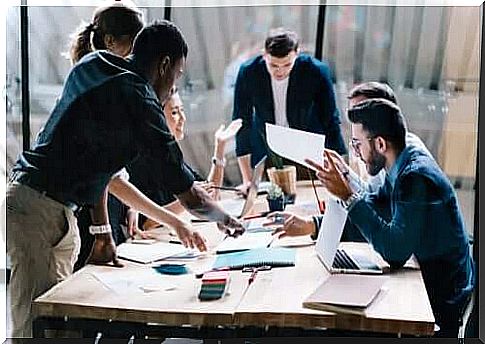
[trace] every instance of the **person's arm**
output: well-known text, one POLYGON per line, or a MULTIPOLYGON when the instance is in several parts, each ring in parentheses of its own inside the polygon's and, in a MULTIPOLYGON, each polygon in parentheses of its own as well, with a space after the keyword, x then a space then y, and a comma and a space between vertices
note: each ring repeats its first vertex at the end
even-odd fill
MULTIPOLYGON (((101 234, 95 234, 95 239, 89 256, 86 262, 89 264, 106 264, 112 262, 114 266, 119 267, 123 266, 118 260, 116 256, 116 246, 111 232, 107 233, 101 234)), ((109 218, 107 205, 108 197, 108 188, 105 189, 98 202, 90 211, 91 218, 93 226, 104 226, 109 225, 109 218)))
MULTIPOLYGON (((374 194, 370 195, 360 195, 353 192, 340 171, 336 168, 335 163, 330 154, 326 151, 326 159, 328 159, 328 166, 324 167, 310 160, 305 161, 318 170, 317 176, 330 193, 341 199, 346 205, 348 212, 348 217, 353 224, 357 226, 363 235, 391 266, 400 266, 406 262, 417 246, 419 241, 419 233, 425 226, 426 220, 433 207, 427 197, 433 193, 428 192, 426 180, 419 176, 407 176, 400 181, 400 192, 394 204, 390 204, 391 198, 384 195, 378 197, 374 194), (377 211, 377 202, 388 198, 387 207, 393 208, 390 221, 383 218, 377 211)), ((382 187, 378 190, 382 193, 386 191, 386 187, 382 187)))
POLYGON ((249 153, 248 155, 240 156, 236 159, 238 159, 238 164, 241 172, 242 178, 243 186, 245 186, 249 185, 252 177, 251 156, 249 153))
POLYGON ((238 119, 231 122, 226 129, 222 124, 214 134, 215 141, 214 152, 212 164, 208 175, 207 180, 212 183, 216 186, 221 186, 223 181, 224 174, 225 160, 225 151, 226 143, 233 138, 242 126, 242 119, 238 119))
POLYGON ((320 86, 316 93, 316 103, 321 122, 324 130, 325 138, 325 146, 330 149, 334 150, 342 155, 346 154, 347 152, 340 126, 341 121, 340 118, 340 113, 336 104, 336 98, 329 68, 325 63, 318 63, 317 67, 320 79, 319 86, 320 86))
POLYGON ((186 247, 197 248, 204 252, 207 248, 204 240, 199 233, 190 229, 190 224, 186 223, 170 212, 161 207, 152 201, 142 193, 132 184, 128 181, 121 178, 113 178, 109 184, 109 192, 111 193, 131 208, 137 210, 144 215, 160 223, 163 223, 176 230, 178 236, 181 241, 186 247))
POLYGON ((238 236, 244 233, 245 229, 241 223, 235 218, 226 212, 212 199, 207 191, 199 185, 193 183, 190 189, 182 193, 176 195, 183 206, 191 213, 197 217, 217 222, 220 230, 231 236, 238 236))
POLYGON ((251 164, 250 165, 252 151, 251 144, 252 119, 253 107, 251 101, 250 92, 248 84, 249 80, 247 66, 244 65, 240 67, 236 81, 234 95, 234 100, 232 120, 242 119, 242 126, 236 136, 236 154, 242 177, 243 185, 245 185, 250 182, 252 173, 251 164))
POLYGON ((393 266, 402 266, 416 249, 419 244, 421 232, 426 226, 427 220, 435 207, 442 205, 437 197, 433 199, 432 187, 425 177, 418 175, 408 175, 401 180, 397 199, 394 204, 392 217, 388 222, 378 214, 376 203, 368 197, 361 198, 351 205, 348 215, 353 224, 357 226, 363 235, 383 257, 387 261, 393 266))
MULTIPOLYGON (((156 175, 159 186, 164 185, 168 191, 177 196, 183 206, 195 215, 217 222, 220 229, 236 236, 244 232, 244 228, 240 222, 221 209, 211 198, 209 194, 194 182, 194 176, 185 166, 181 149, 167 126, 159 101, 149 98, 150 94, 139 94, 134 93, 135 100, 128 110, 133 113, 138 119, 134 124, 134 135, 144 151, 152 160, 151 170, 146 172, 156 175)), ((131 90, 134 85, 129 85, 131 90)))

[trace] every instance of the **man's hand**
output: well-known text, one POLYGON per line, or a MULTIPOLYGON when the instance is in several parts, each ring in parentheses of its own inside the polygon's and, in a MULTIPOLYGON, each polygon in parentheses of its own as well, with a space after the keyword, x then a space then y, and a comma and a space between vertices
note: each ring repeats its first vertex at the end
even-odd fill
POLYGON ((190 230, 190 225, 182 221, 178 226, 174 228, 176 232, 179 239, 184 246, 188 248, 197 248, 200 252, 207 251, 206 240, 196 231, 190 230))
MULTIPOLYGON (((325 158, 324 166, 317 163, 310 159, 305 159, 305 162, 314 167, 317 171, 317 177, 327 189, 331 193, 337 197, 343 200, 347 200, 352 193, 352 191, 346 178, 343 174, 337 167, 333 157, 331 153, 325 150, 324 154, 325 158)), ((348 173, 347 169, 344 173, 348 173)))
POLYGON ((219 230, 223 232, 227 235, 233 237, 237 237, 241 235, 245 232, 245 229, 242 223, 236 219, 231 216, 227 216, 227 217, 224 222, 224 223, 219 222, 217 223, 219 230))
POLYGON ((116 253, 116 246, 110 232, 105 234, 101 234, 95 235, 95 241, 92 248, 91 252, 86 262, 87 264, 102 265, 110 265, 109 263, 113 262, 112 266, 117 267, 123 267, 123 263, 122 265, 117 258, 116 253))
POLYGON ((287 212, 276 212, 268 215, 267 217, 271 222, 264 223, 263 226, 272 226, 280 224, 281 226, 276 229, 271 235, 278 235, 278 239, 288 236, 297 236, 310 235, 315 232, 315 224, 311 218, 307 219, 287 212))

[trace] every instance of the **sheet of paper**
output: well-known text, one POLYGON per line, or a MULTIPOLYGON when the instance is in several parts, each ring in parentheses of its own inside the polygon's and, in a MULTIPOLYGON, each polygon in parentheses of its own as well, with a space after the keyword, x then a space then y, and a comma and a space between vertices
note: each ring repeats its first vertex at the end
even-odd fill
POLYGON ((272 151, 281 156, 314 170, 316 170, 303 161, 307 158, 319 163, 323 163, 323 156, 325 144, 325 135, 317 134, 266 123, 266 134, 268 146, 272 151))
POLYGON ((253 233, 246 233, 236 238, 230 237, 227 238, 219 244, 216 248, 216 252, 233 252, 237 251, 253 249, 258 248, 265 248, 274 238, 271 234, 271 232, 257 232, 253 233))
POLYGON ((90 273, 107 288, 119 294, 127 294, 135 292, 150 292, 170 290, 176 288, 175 284, 170 282, 160 274, 150 267, 148 267, 139 271, 135 274, 131 270, 117 269, 112 269, 100 272, 90 273))
POLYGON ((123 258, 137 262, 144 263, 148 263, 163 259, 172 256, 184 253, 188 251, 183 245, 177 244, 172 244, 164 242, 155 242, 157 243, 146 245, 142 244, 138 244, 124 243, 117 247, 117 253, 118 257, 123 258))

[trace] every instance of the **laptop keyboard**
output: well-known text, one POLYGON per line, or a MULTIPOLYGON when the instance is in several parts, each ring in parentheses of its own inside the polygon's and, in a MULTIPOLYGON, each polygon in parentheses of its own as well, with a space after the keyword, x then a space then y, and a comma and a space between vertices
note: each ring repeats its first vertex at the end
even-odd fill
POLYGON ((338 249, 333 263, 333 267, 338 269, 342 269, 359 270, 359 268, 348 255, 344 250, 338 249))

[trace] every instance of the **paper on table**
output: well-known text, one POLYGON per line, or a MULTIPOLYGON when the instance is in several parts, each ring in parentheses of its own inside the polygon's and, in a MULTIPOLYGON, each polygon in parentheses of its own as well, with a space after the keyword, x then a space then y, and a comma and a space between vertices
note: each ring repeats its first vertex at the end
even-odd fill
POLYGON ((274 236, 271 235, 271 232, 254 232, 252 233, 246 233, 236 238, 228 237, 221 242, 216 248, 216 253, 223 253, 234 252, 258 248, 263 248, 267 247, 269 243, 273 240, 274 236))
POLYGON ((91 274, 106 287, 116 293, 121 294, 132 293, 136 291, 150 292, 170 290, 176 288, 176 285, 170 282, 165 278, 151 268, 141 270, 134 273, 131 270, 115 269, 99 272, 92 272, 91 274))
POLYGON ((149 245, 145 245, 126 243, 121 244, 117 248, 117 253, 118 257, 130 260, 141 263, 149 263, 166 258, 172 256, 184 253, 188 251, 183 245, 178 244, 174 244, 163 242, 158 242, 149 245))
POLYGON ((323 163, 323 158, 325 143, 325 135, 317 134, 266 123, 266 135, 269 148, 277 154, 314 170, 314 168, 303 161, 307 158, 319 163, 323 163))

